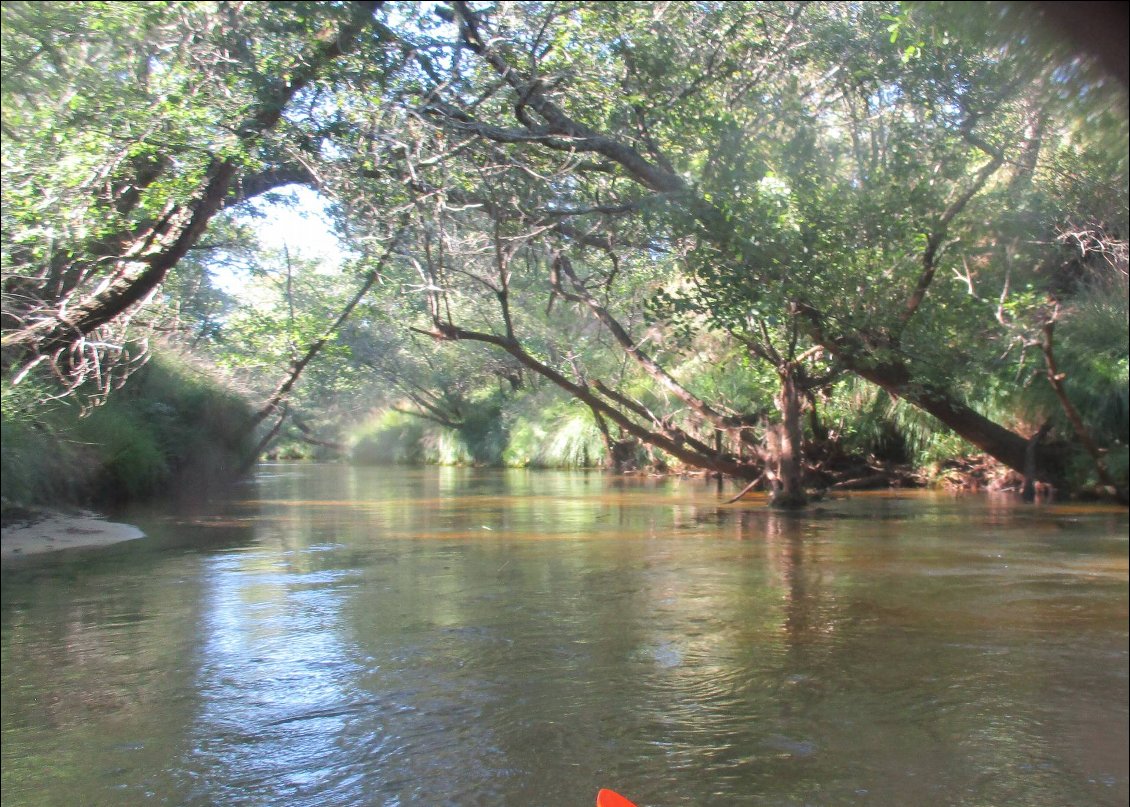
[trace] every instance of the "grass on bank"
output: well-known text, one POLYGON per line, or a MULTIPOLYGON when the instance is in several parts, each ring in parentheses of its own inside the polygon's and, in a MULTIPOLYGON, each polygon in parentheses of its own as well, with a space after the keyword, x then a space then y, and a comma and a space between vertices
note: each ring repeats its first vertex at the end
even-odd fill
POLYGON ((368 465, 413 464, 465 465, 549 468, 578 468, 599 467, 604 463, 605 449, 600 434, 587 408, 568 401, 544 406, 525 401, 512 403, 506 409, 493 405, 470 409, 459 428, 451 428, 421 417, 390 409, 379 412, 355 429, 350 437, 352 462, 368 465))
POLYGON ((253 442, 246 433, 251 411, 246 401, 178 356, 161 353, 133 375, 126 386, 112 394, 104 404, 84 413, 74 397, 42 404, 46 386, 31 379, 14 388, 5 381, 3 392, 3 415, 0 421, 0 492, 6 505, 79 505, 112 503, 176 493, 235 475, 253 442))

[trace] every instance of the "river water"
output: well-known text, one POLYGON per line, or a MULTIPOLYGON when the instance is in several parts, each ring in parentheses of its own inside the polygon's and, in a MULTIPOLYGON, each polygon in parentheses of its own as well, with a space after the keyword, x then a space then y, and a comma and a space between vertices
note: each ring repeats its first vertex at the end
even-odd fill
POLYGON ((1126 510, 1066 505, 1022 505, 1008 498, 917 493, 864 494, 825 501, 798 516, 771 512, 759 500, 724 506, 726 496, 704 480, 626 480, 581 473, 272 465, 224 501, 173 512, 127 512, 151 537, 109 548, 24 559, 3 569, 2 592, 3 804, 8 805, 586 805, 600 787, 613 787, 643 805, 1126 805, 1128 794, 1128 523, 1126 510))

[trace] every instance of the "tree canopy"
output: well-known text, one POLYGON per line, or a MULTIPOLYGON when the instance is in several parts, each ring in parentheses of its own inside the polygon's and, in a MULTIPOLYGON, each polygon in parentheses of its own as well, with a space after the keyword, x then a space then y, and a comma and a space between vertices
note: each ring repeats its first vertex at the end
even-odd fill
POLYGON ((875 452, 880 442, 852 441, 874 416, 911 451, 907 422, 919 418, 919 432, 952 433, 1029 480, 1125 489, 1127 432, 1127 90, 1090 59, 1042 33, 1036 12, 1020 4, 731 2, 723 3, 11 3, 4 4, 3 365, 7 384, 38 373, 75 392, 101 385, 155 332, 187 329, 194 349, 244 373, 262 397, 257 422, 282 422, 301 408, 346 413, 345 400, 408 411, 479 438, 506 423, 506 401, 557 389, 599 434, 609 463, 628 468, 644 455, 769 484, 781 504, 799 504, 820 470, 846 451, 875 452), (234 217, 246 200, 295 182, 330 198, 338 228, 355 253, 340 275, 254 249, 234 217), (258 304, 221 300, 208 269, 233 253, 233 235, 266 285, 258 304), (303 371, 322 380, 300 394, 303 371))

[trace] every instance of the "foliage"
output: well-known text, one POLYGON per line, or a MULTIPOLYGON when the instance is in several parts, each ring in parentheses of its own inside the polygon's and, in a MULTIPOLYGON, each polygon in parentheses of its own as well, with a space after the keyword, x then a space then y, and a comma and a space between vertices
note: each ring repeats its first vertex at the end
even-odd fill
POLYGON ((194 3, 15 3, 4 3, 3 54, 5 73, 16 77, 3 85, 4 186, 2 256, 3 310, 2 367, 15 378, 45 361, 70 390, 107 377, 107 367, 122 361, 127 326, 154 296, 160 284, 197 243, 208 224, 226 204, 251 197, 307 174, 281 140, 271 136, 296 97, 315 88, 329 65, 342 59, 370 27, 374 3, 327 4, 300 3, 235 6, 194 3))
POLYGON ((47 388, 39 385, 34 378, 20 388, 4 384, 0 426, 0 492, 4 505, 67 502, 80 501, 89 483, 81 448, 68 435, 66 413, 60 413, 61 405, 49 408, 39 404, 47 388))
MULTIPOLYGON (((352 438, 357 461, 573 465, 603 463, 610 446, 646 444, 686 464, 752 477, 775 463, 778 480, 794 434, 814 462, 841 454, 929 463, 978 447, 1017 469, 1025 463, 1028 438, 1050 420, 1057 450, 1083 439, 1046 372, 1043 344, 1052 322, 1064 390, 1115 469, 1127 446, 1127 130, 1124 93, 1078 58, 1026 31, 1032 22, 1018 6, 879 3, 454 3, 430 4, 5 4, 4 306, 6 338, 141 269, 121 256, 162 235, 154 223, 161 215, 193 210, 208 189, 220 192, 204 251, 185 252, 142 318, 134 307, 116 321, 149 334, 171 328, 191 350, 237 375, 242 386, 307 424, 282 439, 332 435, 367 416, 352 438), (261 247, 221 207, 298 180, 323 192, 355 254, 340 273, 261 247), (216 290, 210 273, 220 261, 238 262, 246 283, 237 300, 216 290), (359 288, 365 294, 347 321, 335 320, 359 288), (325 346, 307 369, 299 357, 320 339, 325 346), (294 387, 279 384, 293 368, 303 372, 294 387), (222 167, 235 184, 212 184, 222 167)), ((180 467, 178 423, 131 399, 128 384, 118 409, 100 408, 91 419, 116 446, 97 462, 136 468, 122 490, 147 491, 180 467), (155 439, 128 435, 119 417, 153 425, 155 439)), ((1092 473, 1082 453, 1065 478, 1040 444, 1041 475, 1071 482, 1092 473)), ((32 438, 14 419, 13 446, 32 438)))
POLYGON ((475 465, 554 468, 577 468, 596 467, 603 464, 606 449, 590 413, 572 401, 561 401, 558 395, 535 392, 502 400, 495 391, 466 406, 464 421, 456 428, 401 411, 391 410, 380 412, 352 431, 351 461, 361 464, 404 464, 475 465))
POLYGON ((351 457, 354 462, 365 465, 400 464, 416 464, 424 461, 423 440, 427 426, 425 421, 396 411, 389 411, 376 416, 353 431, 351 457))

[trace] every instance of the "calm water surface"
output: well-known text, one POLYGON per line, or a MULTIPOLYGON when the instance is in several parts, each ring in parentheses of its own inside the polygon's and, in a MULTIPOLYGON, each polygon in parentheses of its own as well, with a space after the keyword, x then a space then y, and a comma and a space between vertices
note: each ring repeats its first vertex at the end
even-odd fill
POLYGON ((590 805, 599 786, 615 787, 644 805, 1126 805, 1128 794, 1128 524, 1126 510, 1058 505, 1021 506, 1008 499, 927 494, 867 495, 828 501, 799 516, 770 513, 761 501, 722 507, 727 496, 701 480, 614 480, 595 474, 275 465, 223 503, 181 513, 130 512, 151 538, 117 547, 24 560, 4 568, 2 594, 3 804, 472 805, 590 805))

